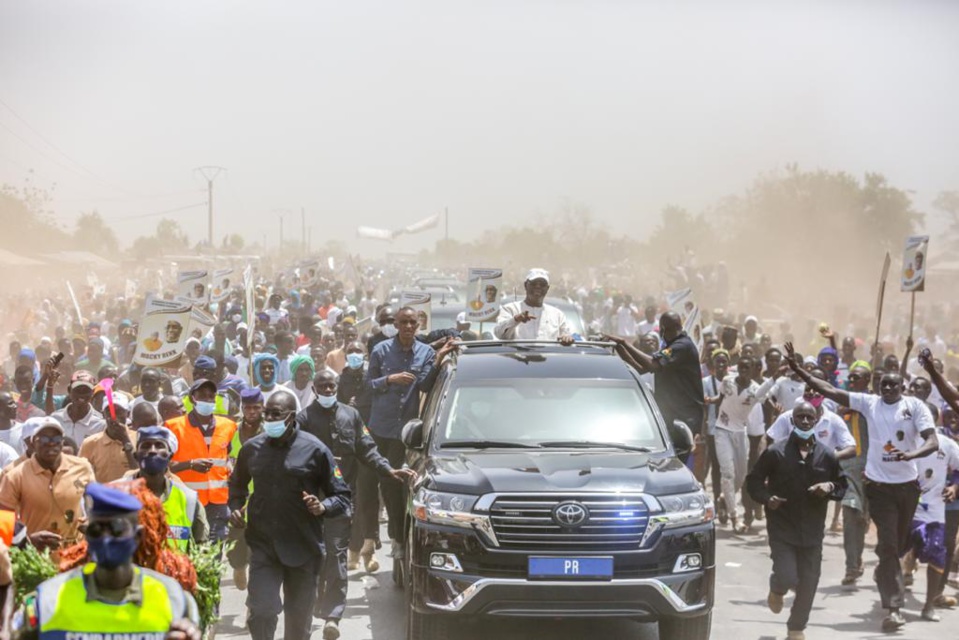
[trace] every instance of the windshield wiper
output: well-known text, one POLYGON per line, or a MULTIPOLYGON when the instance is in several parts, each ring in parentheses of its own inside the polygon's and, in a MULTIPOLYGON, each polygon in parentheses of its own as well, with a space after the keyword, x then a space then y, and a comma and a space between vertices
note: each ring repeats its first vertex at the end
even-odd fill
POLYGON ((621 443, 609 442, 602 442, 582 440, 570 440, 568 441, 554 441, 540 442, 539 445, 543 447, 554 448, 562 448, 566 447, 573 448, 615 448, 630 451, 648 453, 653 451, 650 447, 634 446, 621 443))
POLYGON ((440 448, 474 448, 478 449, 497 448, 540 448, 539 444, 530 444, 512 441, 480 440, 458 440, 454 441, 447 441, 440 444, 440 448))

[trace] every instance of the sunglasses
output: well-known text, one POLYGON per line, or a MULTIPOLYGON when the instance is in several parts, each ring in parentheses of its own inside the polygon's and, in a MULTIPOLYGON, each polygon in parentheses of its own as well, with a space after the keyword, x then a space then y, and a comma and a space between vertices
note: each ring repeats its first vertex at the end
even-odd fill
POLYGON ((108 520, 95 520, 88 525, 86 531, 86 536, 90 538, 99 538, 108 535, 115 538, 131 536, 135 527, 129 519, 119 517, 108 520))
POLYGON ((278 420, 284 420, 293 412, 273 409, 268 410, 264 411, 264 418, 271 421, 278 420))
POLYGON ((39 444, 48 445, 62 445, 64 438, 62 435, 51 436, 47 435, 40 435, 35 438, 39 444))

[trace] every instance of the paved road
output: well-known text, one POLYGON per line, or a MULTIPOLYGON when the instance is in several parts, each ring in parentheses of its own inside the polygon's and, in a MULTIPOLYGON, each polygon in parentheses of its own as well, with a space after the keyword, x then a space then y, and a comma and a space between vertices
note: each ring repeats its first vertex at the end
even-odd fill
MULTIPOLYGON (((935 640, 959 637, 959 610, 942 612, 943 622, 937 623, 922 622, 918 617, 925 588, 924 569, 918 573, 914 595, 909 596, 905 613, 910 622, 901 633, 891 636, 880 633, 879 627, 883 612, 878 607, 878 594, 867 578, 857 592, 844 591, 839 585, 844 569, 841 536, 827 536, 822 579, 807 635, 810 640, 863 640, 892 637, 901 640, 935 640)), ((717 640, 772 640, 785 637, 785 611, 777 617, 767 610, 765 602, 770 564, 764 531, 753 535, 738 536, 722 528, 719 533, 717 596, 712 637, 717 640)), ((356 571, 351 577, 349 607, 341 628, 343 640, 405 640, 403 633, 405 607, 402 592, 394 588, 389 574, 385 568, 372 577, 356 571)), ((607 640, 657 640, 656 626, 617 621, 504 621, 464 628, 457 640, 477 640, 494 637, 498 640, 525 640, 532 637, 547 637, 553 640, 581 640, 590 636, 607 640)), ((223 617, 217 638, 248 637, 242 626, 245 613, 244 594, 236 590, 228 576, 224 589, 223 617)), ((870 576, 875 562, 870 552, 867 556, 866 577, 870 576)), ((312 640, 321 640, 318 624, 312 640)), ((381 562, 387 559, 381 550, 381 562)))

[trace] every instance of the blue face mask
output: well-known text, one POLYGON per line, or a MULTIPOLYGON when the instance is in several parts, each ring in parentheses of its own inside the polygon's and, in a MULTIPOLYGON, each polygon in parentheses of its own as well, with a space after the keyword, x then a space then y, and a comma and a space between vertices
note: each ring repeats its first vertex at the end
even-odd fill
POLYGON ((808 441, 813 437, 815 433, 815 429, 806 430, 802 430, 797 427, 793 429, 793 433, 803 440, 808 441))
POLYGON ((287 425, 285 420, 280 420, 278 421, 269 421, 263 423, 263 431, 271 438, 279 438, 287 431, 287 425))
POLYGON ((363 364, 364 360, 363 354, 359 353, 350 353, 346 355, 346 362, 348 367, 355 370, 361 368, 363 364))
POLYGON ((216 407, 216 403, 212 402, 196 401, 194 409, 199 416, 207 417, 212 416, 214 412, 216 407))
POLYGON ((154 476, 160 475, 166 472, 169 466, 169 458, 157 455, 148 455, 139 462, 140 469, 147 475, 154 476))
POLYGON ((134 536, 115 538, 109 535, 105 535, 100 537, 87 540, 89 549, 98 565, 108 569, 112 569, 130 562, 137 547, 137 538, 134 536))
POLYGON ((331 408, 336 404, 337 400, 336 396, 317 395, 317 400, 320 405, 325 408, 331 408))

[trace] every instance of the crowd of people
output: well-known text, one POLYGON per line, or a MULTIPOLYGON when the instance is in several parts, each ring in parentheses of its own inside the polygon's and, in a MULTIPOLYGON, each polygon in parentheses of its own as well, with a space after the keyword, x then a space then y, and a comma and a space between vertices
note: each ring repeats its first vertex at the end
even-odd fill
MULTIPOLYGON (((169 547, 182 551, 192 544, 226 542, 235 588, 248 591, 248 627, 253 640, 272 640, 282 611, 287 639, 309 639, 314 617, 323 620, 323 640, 339 638, 350 571, 377 571, 377 551, 387 542, 392 559, 404 554, 406 487, 416 475, 405 467, 401 427, 419 414, 421 398, 460 341, 478 337, 461 317, 455 328, 423 332, 418 311, 376 296, 374 285, 346 289, 331 272, 308 286, 292 286, 287 278, 258 279, 250 310, 242 287, 209 309, 217 321, 207 332, 189 338, 179 362, 166 368, 134 363, 139 318, 135 300, 103 297, 90 300, 90 317, 77 317, 67 300, 45 299, 12 336, 0 385, 0 514, 11 514, 9 528, 0 521, 0 539, 8 546, 31 544, 63 564, 65 549, 84 541, 95 551, 94 579, 66 572, 56 588, 85 583, 105 602, 124 602, 142 586, 130 568, 137 544, 140 503, 115 489, 139 482, 163 505, 169 547), (388 540, 379 539, 381 505, 387 514, 388 540)), ((609 340, 653 392, 670 433, 688 432, 691 445, 681 456, 714 498, 720 525, 747 536, 765 519, 773 565, 768 604, 778 614, 789 590, 796 592, 788 625, 791 638, 802 638, 819 580, 825 530, 842 531, 846 558, 845 587, 854 588, 861 582, 870 519, 876 525, 878 565, 874 577, 886 615, 881 628, 892 632, 904 625, 903 599, 918 564, 928 566, 923 620, 940 620, 938 610, 957 605, 946 587, 959 588, 955 551, 959 514, 959 393, 944 363, 948 346, 929 325, 901 359, 853 328, 841 336, 824 324, 809 346, 800 349, 787 324, 767 333, 757 317, 715 309, 705 314, 697 336, 686 334, 683 317, 658 297, 641 298, 597 289, 570 289, 566 299, 581 310, 590 337, 609 340), (828 522, 828 500, 835 501, 833 520, 828 522)), ((546 302, 551 286, 549 271, 532 268, 523 279, 524 298, 502 305, 492 333, 497 339, 556 340, 570 346, 578 337, 562 311, 546 302)), ((178 613, 166 623, 176 639, 197 634, 189 597, 151 573, 178 613)), ((43 588, 35 597, 38 615, 20 611, 24 638, 50 621, 43 588)))

